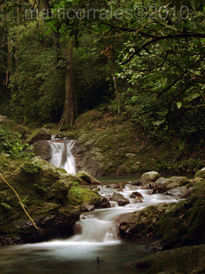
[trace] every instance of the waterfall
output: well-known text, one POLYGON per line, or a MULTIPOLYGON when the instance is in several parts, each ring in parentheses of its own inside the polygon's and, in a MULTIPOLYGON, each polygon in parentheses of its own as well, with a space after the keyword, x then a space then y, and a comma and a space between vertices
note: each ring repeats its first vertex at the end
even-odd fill
POLYGON ((51 149, 51 158, 50 163, 51 163, 57 167, 64 169, 65 169, 68 174, 76 174, 76 168, 75 159, 71 151, 75 143, 75 141, 73 140, 67 141, 69 140, 62 140, 54 139, 50 141, 49 142, 51 149))

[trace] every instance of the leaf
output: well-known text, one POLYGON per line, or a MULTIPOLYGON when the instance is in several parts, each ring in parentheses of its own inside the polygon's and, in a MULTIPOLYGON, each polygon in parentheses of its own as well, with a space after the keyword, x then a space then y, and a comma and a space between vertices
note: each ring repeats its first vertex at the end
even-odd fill
POLYGON ((178 102, 176 103, 177 105, 177 109, 181 109, 182 105, 182 102, 178 102))
POLYGON ((1 205, 5 208, 9 210, 10 208, 11 210, 11 206, 9 204, 5 203, 1 203, 1 205))

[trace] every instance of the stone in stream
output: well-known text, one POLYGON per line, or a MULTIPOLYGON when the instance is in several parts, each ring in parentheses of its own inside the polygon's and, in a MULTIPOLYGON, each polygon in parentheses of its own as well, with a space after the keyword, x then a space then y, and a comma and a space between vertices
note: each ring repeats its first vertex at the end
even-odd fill
POLYGON ((130 196, 130 198, 135 199, 137 199, 134 201, 138 202, 142 202, 144 198, 142 194, 136 191, 137 192, 133 192, 130 196))
POLYGON ((122 195, 117 193, 115 193, 111 196, 110 201, 114 201, 118 203, 119 206, 126 206, 124 205, 129 204, 129 200, 127 199, 122 195))
POLYGON ((160 174, 158 172, 154 171, 149 171, 151 172, 147 172, 142 175, 139 181, 140 184, 145 185, 149 183, 154 182, 160 177, 160 174))
MULTIPOLYGON (((151 194, 160 193, 164 193, 173 189, 179 188, 185 186, 190 182, 188 178, 184 176, 173 176, 169 178, 165 178, 161 177, 153 184, 153 193, 151 194)), ((181 190, 183 190, 182 188, 181 190)))

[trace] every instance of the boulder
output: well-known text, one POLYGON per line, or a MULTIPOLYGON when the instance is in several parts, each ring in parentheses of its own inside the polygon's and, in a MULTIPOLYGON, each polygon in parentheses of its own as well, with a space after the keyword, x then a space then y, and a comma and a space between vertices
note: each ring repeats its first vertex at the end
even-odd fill
POLYGON ((195 177, 196 179, 197 177, 205 179, 205 167, 200 170, 196 172, 195 177))
POLYGON ((126 206, 124 205, 129 204, 129 200, 127 199, 122 195, 117 193, 115 193, 111 196, 110 201, 114 201, 118 203, 119 206, 126 206))
POLYGON ((95 178, 86 172, 84 171, 81 172, 77 174, 79 175, 77 175, 79 179, 83 181, 85 184, 92 185, 97 185, 95 184, 99 185, 102 183, 95 178))
POLYGON ((153 193, 164 193, 172 189, 181 187, 186 185, 190 182, 188 178, 184 176, 172 176, 174 177, 166 178, 160 177, 155 183, 153 187, 153 193))
POLYGON ((47 161, 50 161, 51 157, 51 148, 49 142, 46 140, 41 140, 33 144, 34 150, 35 155, 39 156, 43 159, 47 161))
POLYGON ((191 189, 190 189, 185 186, 181 186, 181 187, 174 188, 169 190, 169 191, 166 192, 167 195, 172 195, 178 198, 187 198, 191 193, 191 189))
POLYGON ((170 209, 171 205, 169 204, 159 204, 161 205, 151 206, 136 212, 122 215, 118 218, 116 223, 119 236, 123 239, 128 239, 133 240, 131 239, 139 240, 143 239, 152 238, 154 237, 154 230, 155 226, 163 214, 170 209))
POLYGON ((45 241, 55 238, 61 238, 73 235, 73 225, 79 218, 80 214, 88 204, 90 210, 95 207, 106 206, 108 202, 96 192, 92 190, 86 185, 80 185, 81 181, 78 177, 65 174, 60 170, 39 157, 37 157, 25 162, 12 173, 5 174, 5 177, 10 184, 17 192, 27 210, 39 228, 37 231, 17 202, 17 198, 7 185, 1 182, 0 187, 0 245, 19 244, 34 242, 45 241))
POLYGON ((140 184, 144 185, 149 183, 154 182, 160 177, 160 174, 159 173, 155 171, 150 171, 152 172, 147 172, 143 174, 139 180, 140 184))

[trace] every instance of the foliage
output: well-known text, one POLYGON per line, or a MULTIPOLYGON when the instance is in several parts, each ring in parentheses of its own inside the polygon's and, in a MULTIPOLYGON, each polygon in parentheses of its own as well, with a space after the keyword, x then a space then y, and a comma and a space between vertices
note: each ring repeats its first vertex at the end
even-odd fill
POLYGON ((29 145, 25 143, 23 143, 21 138, 21 134, 10 128, 6 126, 6 127, 1 126, 0 129, 0 153, 5 153, 12 157, 13 158, 17 159, 20 158, 28 159, 33 155, 32 153, 28 151, 29 145))

